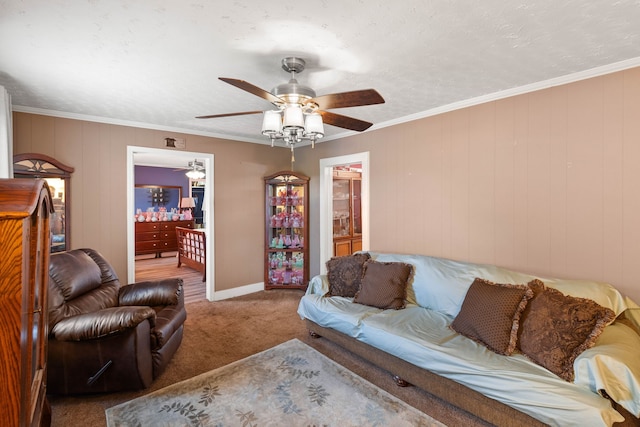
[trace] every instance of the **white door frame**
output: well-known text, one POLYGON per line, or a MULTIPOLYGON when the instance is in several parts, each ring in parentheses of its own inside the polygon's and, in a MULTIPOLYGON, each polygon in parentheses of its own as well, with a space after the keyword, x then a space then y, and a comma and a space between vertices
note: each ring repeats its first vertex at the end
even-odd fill
POLYGON ((214 227, 214 155, 210 153, 203 153, 132 146, 127 146, 127 219, 127 245, 128 283, 133 283, 135 279, 135 233, 134 229, 135 199, 134 195, 136 154, 151 154, 176 158, 182 165, 186 165, 195 158, 204 160, 205 171, 205 200, 203 200, 204 214, 203 221, 205 226, 207 263, 206 264, 206 298, 210 301, 214 301, 215 281, 214 227))
POLYGON ((369 152, 362 152, 349 155, 345 155, 331 158, 320 159, 320 198, 319 202, 320 216, 320 274, 326 274, 326 263, 333 255, 333 202, 332 198, 333 190, 333 167, 338 166, 356 163, 362 163, 362 192, 361 196, 362 218, 362 249, 365 251, 370 249, 370 232, 369 228, 370 220, 370 212, 369 205, 370 201, 369 180, 369 152))

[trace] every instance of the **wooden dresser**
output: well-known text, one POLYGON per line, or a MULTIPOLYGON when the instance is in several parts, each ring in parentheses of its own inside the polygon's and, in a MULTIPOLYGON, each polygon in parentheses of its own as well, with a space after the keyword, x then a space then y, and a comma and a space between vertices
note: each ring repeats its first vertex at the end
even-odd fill
POLYGON ((156 254, 156 257, 161 257, 161 252, 177 251, 178 247, 175 227, 194 228, 194 220, 184 220, 182 221, 135 222, 135 255, 150 254, 156 254))
POLYGON ((43 179, 0 179, 0 244, 2 248, 0 265, 0 426, 37 426, 50 424, 51 414, 46 397, 47 355, 47 303, 49 254, 50 250, 50 216, 53 211, 49 190, 43 179))

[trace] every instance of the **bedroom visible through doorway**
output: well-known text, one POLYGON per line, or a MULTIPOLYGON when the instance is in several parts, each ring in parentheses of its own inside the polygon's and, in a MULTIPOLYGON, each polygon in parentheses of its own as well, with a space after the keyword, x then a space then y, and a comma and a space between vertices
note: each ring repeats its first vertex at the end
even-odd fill
MULTIPOLYGON (((132 220, 127 222, 128 248, 128 279, 130 283, 140 280, 147 280, 150 274, 157 274, 161 269, 166 269, 165 274, 178 269, 177 264, 176 252, 163 252, 157 259, 152 252, 150 263, 159 262, 164 262, 172 264, 164 266, 156 265, 151 267, 145 271, 140 265, 136 265, 139 261, 143 263, 147 260, 137 260, 143 256, 138 254, 136 249, 135 226, 139 223, 133 220, 137 215, 136 199, 134 193, 136 186, 150 183, 136 181, 136 167, 139 166, 156 169, 163 169, 180 174, 184 177, 184 171, 189 162, 197 159, 203 163, 205 175, 204 181, 197 186, 192 183, 180 184, 182 191, 175 199, 180 198, 180 204, 184 203, 183 198, 194 198, 193 187, 201 187, 212 190, 199 197, 197 201, 201 208, 202 213, 201 224, 196 217, 194 228, 201 228, 207 234, 206 245, 207 262, 205 266, 207 279, 203 282, 203 275, 199 273, 199 278, 195 277, 193 281, 197 288, 200 295, 204 289, 205 298, 213 302, 215 289, 214 276, 214 237, 212 233, 214 220, 213 211, 213 195, 214 158, 213 154, 140 147, 127 146, 127 208, 128 214, 132 220)), ((187 274, 189 269, 180 267, 180 276, 187 274)), ((170 182, 159 182, 160 187, 171 187, 170 182)), ((184 208, 180 207, 178 213, 185 213, 184 208)), ((176 224, 173 218, 170 224, 176 224)), ((178 218, 178 222, 185 222, 178 218)), ((157 208, 154 212, 161 209, 157 208)), ((185 295, 187 290, 185 286, 185 295)))

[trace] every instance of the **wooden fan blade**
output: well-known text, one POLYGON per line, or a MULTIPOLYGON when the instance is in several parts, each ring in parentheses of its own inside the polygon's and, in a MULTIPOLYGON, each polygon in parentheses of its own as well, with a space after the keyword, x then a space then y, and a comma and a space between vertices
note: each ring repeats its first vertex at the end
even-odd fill
POLYGON ((322 117, 324 123, 327 124, 347 129, 356 131, 361 132, 367 129, 373 125, 372 123, 364 121, 350 117, 325 111, 317 111, 322 117))
POLYGON ((217 118, 224 117, 255 114, 262 113, 264 112, 262 111, 249 111, 245 112, 229 113, 221 114, 200 116, 198 116, 195 118, 202 119, 217 118))
POLYGON ((280 98, 274 95, 269 92, 243 80, 234 79, 230 78, 219 77, 220 80, 224 82, 232 85, 264 99, 272 103, 278 104, 283 102, 280 98))
POLYGON ((323 110, 328 109, 371 105, 384 103, 385 101, 377 91, 373 89, 362 90, 324 95, 314 98, 309 102, 314 102, 323 110))

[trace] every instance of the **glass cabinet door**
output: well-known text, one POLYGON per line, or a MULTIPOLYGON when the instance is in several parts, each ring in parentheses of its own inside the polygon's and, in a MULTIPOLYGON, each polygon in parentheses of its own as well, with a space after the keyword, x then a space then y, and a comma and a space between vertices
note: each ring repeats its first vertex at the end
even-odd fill
POLYGON ((333 179, 333 234, 334 238, 348 236, 351 234, 350 195, 350 179, 333 179))
POLYGON ((352 179, 352 201, 353 223, 353 235, 362 235, 362 220, 361 197, 361 179, 352 179))

